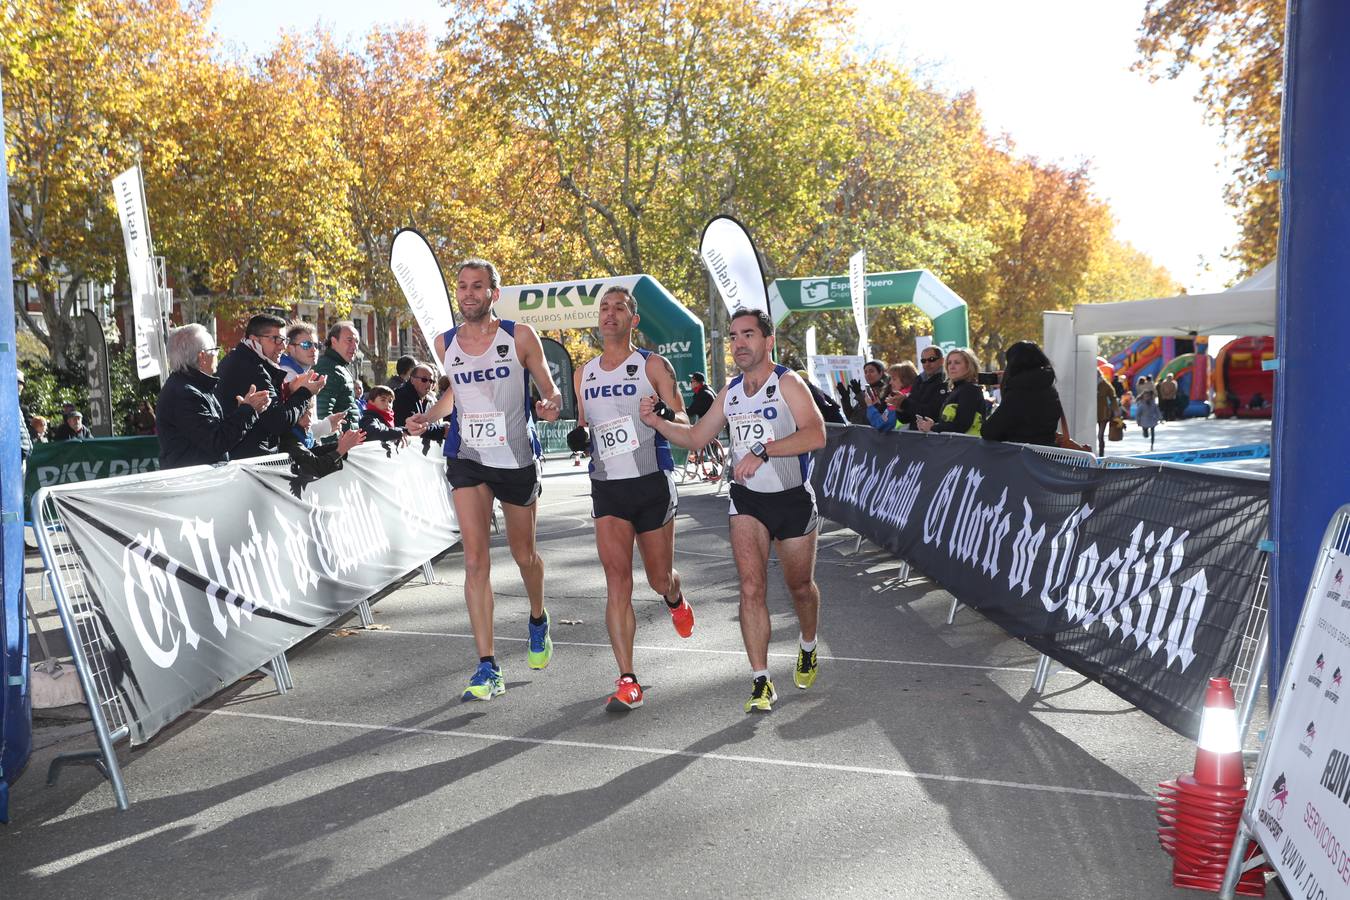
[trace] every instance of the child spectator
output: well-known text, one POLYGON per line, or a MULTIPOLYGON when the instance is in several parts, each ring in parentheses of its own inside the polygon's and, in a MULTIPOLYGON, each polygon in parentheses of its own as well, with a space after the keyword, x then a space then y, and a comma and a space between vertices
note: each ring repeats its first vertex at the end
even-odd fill
POLYGON ((33 416, 30 421, 31 423, 31 433, 33 443, 44 443, 49 441, 49 437, 47 433, 48 421, 44 416, 33 416))
POLYGON ((365 408, 359 420, 359 429, 365 433, 367 440, 376 440, 385 446, 387 456, 391 454, 391 443, 403 443, 406 433, 405 429, 394 426, 394 391, 383 385, 371 387, 365 393, 365 408))
POLYGON ((342 433, 337 442, 315 446, 310 430, 315 414, 315 399, 311 398, 302 416, 293 429, 280 437, 280 448, 291 458, 293 474, 306 482, 320 478, 340 469, 348 451, 365 440, 364 431, 350 430, 342 433))

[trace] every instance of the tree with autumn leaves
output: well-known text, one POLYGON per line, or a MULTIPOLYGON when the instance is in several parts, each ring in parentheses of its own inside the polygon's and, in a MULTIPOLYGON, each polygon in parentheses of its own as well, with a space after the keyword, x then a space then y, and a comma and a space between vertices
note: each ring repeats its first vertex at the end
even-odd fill
MULTIPOLYGON (((1021 157, 1005 138, 985 132, 973 96, 948 96, 892 62, 859 57, 849 9, 837 0, 542 0, 526 5, 451 0, 443 33, 378 28, 359 46, 342 45, 325 33, 285 36, 260 59, 230 59, 214 45, 201 0, 35 0, 5 5, 0 33, 17 275, 37 286, 47 326, 30 320, 57 360, 67 353, 69 298, 59 288, 74 275, 124 284, 121 242, 110 190, 111 176, 139 159, 145 174, 152 232, 190 318, 319 298, 341 315, 358 296, 377 311, 372 358, 384 362, 389 325, 410 318, 388 268, 388 245, 398 227, 418 227, 446 265, 469 253, 495 258, 513 283, 646 271, 696 310, 704 309, 707 285, 695 253, 706 219, 726 211, 751 224, 771 277, 843 272, 850 253, 865 246, 872 269, 928 268, 969 301, 975 349, 990 363, 1015 339, 1039 336, 1041 309, 1173 291, 1168 275, 1113 237, 1110 211, 1093 193, 1089 171, 1021 157)), ((889 356, 906 357, 924 323, 904 310, 878 314, 873 339, 889 356)), ((826 348, 852 343, 846 316, 819 316, 826 348)))

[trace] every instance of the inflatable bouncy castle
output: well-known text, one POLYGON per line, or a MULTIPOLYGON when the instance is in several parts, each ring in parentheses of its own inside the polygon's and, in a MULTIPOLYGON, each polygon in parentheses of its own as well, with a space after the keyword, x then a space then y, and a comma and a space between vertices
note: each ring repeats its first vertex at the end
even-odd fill
POLYGON ((1274 337, 1239 337, 1223 347, 1214 363, 1214 412, 1217 417, 1268 418, 1272 416, 1274 389, 1274 372, 1264 370, 1262 363, 1275 357, 1274 337))
POLYGON ((1183 417, 1204 417, 1210 414, 1209 394, 1210 360, 1207 351, 1207 337, 1198 337, 1193 340, 1168 337, 1144 337, 1135 341, 1124 351, 1112 357, 1108 362, 1116 373, 1125 375, 1132 389, 1141 376, 1147 375, 1159 382, 1170 372, 1179 383, 1179 396, 1188 397, 1190 401, 1182 413, 1183 417))

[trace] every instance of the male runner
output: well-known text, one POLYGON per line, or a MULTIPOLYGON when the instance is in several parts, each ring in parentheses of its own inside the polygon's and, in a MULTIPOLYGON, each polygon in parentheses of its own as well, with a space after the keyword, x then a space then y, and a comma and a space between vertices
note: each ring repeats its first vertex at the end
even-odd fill
POLYGON ((489 534, 494 496, 502 505, 509 547, 521 574, 530 603, 528 663, 531 669, 544 669, 553 654, 548 618, 543 599, 544 567, 535 545, 540 448, 530 415, 529 379, 532 375, 543 399, 533 405, 536 416, 551 422, 558 419, 562 401, 547 366, 539 338, 531 326, 497 318, 492 307, 500 295, 500 279, 495 266, 483 259, 468 259, 458 266, 456 300, 463 323, 435 339, 435 350, 452 385, 426 412, 409 416, 406 423, 414 436, 449 414, 450 422, 444 445, 447 477, 458 521, 464 554, 465 596, 480 661, 461 700, 487 700, 505 692, 505 683, 494 653, 493 628, 494 603, 490 579, 489 534))
POLYGON ((769 675, 767 655, 770 638, 770 621, 765 597, 769 548, 772 540, 799 620, 800 636, 794 684, 807 690, 817 678, 816 630, 819 611, 819 592, 814 580, 818 518, 809 479, 810 453, 826 443, 823 420, 800 376, 769 358, 774 342, 772 321, 764 311, 740 309, 733 313, 729 329, 734 358, 741 374, 727 384, 706 416, 691 427, 658 416, 656 398, 645 398, 640 405, 640 419, 673 442, 687 448, 702 447, 727 424, 732 442, 733 481, 730 491, 730 539, 741 585, 739 613, 742 633, 754 680, 745 712, 769 712, 777 696, 769 675))
POLYGON ((603 343, 603 352, 574 374, 579 424, 568 438, 570 449, 591 451, 592 496, 597 546, 607 584, 606 624, 620 675, 606 708, 619 713, 643 705, 643 694, 633 662, 636 619, 632 604, 634 541, 640 551, 649 585, 665 600, 677 634, 688 639, 695 623, 692 609, 682 594, 679 574, 673 569, 673 535, 677 498, 673 476, 673 460, 666 439, 638 419, 640 399, 654 395, 661 401, 656 413, 667 421, 688 424, 672 365, 658 354, 633 346, 632 333, 639 320, 636 301, 626 289, 616 286, 606 290, 599 301, 599 329, 603 343))

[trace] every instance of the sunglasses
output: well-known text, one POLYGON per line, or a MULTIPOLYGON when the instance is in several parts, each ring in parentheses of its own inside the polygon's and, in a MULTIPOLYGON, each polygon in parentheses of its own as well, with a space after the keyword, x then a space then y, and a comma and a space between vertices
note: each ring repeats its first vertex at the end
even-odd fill
POLYGON ((435 383, 435 379, 428 377, 416 376, 412 376, 411 380, 423 383, 430 384, 435 383))
POLYGON ((921 358, 921 361, 926 364, 938 362, 943 358, 939 356, 932 356, 928 357, 921 358))
POLYGON ((308 350, 317 348, 319 345, 317 341, 307 340, 302 341, 295 341, 289 342, 289 345, 308 350))
POLYGON ((219 347, 208 347, 202 349, 199 353, 216 353, 219 347))

